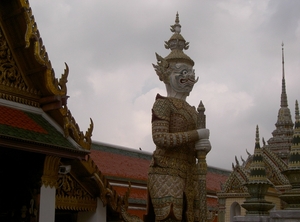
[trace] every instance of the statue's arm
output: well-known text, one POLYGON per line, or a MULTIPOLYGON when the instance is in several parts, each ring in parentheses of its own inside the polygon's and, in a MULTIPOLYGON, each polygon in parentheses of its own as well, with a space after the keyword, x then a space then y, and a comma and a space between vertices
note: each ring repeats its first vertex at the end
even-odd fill
POLYGON ((169 122, 166 120, 156 120, 152 122, 152 137, 154 142, 158 147, 165 148, 170 148, 183 145, 190 142, 194 142, 199 140, 199 137, 197 131, 195 130, 183 132, 171 133, 169 131, 169 122))

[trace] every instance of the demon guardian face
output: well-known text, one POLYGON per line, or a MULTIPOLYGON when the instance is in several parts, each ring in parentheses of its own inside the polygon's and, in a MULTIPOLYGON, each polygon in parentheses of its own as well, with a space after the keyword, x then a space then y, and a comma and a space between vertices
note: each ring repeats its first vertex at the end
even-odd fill
POLYGON ((171 87, 175 92, 180 93, 185 93, 189 94, 192 90, 194 85, 198 80, 198 77, 196 80, 195 76, 195 72, 193 68, 194 67, 189 64, 183 63, 177 63, 169 67, 173 70, 169 77, 169 83, 171 87))

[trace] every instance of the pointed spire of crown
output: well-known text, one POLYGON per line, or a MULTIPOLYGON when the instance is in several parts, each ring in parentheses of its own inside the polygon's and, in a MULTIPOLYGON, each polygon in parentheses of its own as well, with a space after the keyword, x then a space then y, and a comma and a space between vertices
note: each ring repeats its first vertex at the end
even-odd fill
POLYGON ((186 42, 185 40, 180 33, 181 33, 181 26, 179 22, 179 16, 178 11, 176 15, 175 24, 171 26, 171 32, 173 32, 173 34, 169 40, 165 42, 165 47, 166 49, 170 49, 171 51, 168 56, 164 58, 156 53, 157 65, 153 64, 152 64, 156 72, 156 73, 159 77, 159 79, 165 83, 169 83, 169 73, 168 69, 170 68, 170 62, 175 63, 185 63, 194 66, 194 61, 182 51, 185 49, 186 51, 189 47, 189 42, 186 42))
POLYGON ((172 61, 179 62, 186 62, 193 66, 194 65, 194 61, 188 56, 183 52, 183 50, 187 50, 189 47, 189 42, 186 42, 186 41, 180 33, 181 33, 181 26, 179 23, 179 16, 178 11, 176 15, 175 24, 171 25, 171 29, 169 30, 174 33, 168 41, 165 41, 165 48, 167 49, 171 49, 171 53, 164 59, 168 61, 168 62, 172 61))
POLYGON ((170 28, 171 32, 173 32, 179 34, 180 34, 181 30, 181 25, 179 23, 179 15, 177 11, 175 22, 175 24, 171 26, 171 30, 170 28))
POLYGON ((288 104, 286 90, 285 77, 284 62, 284 43, 282 43, 282 86, 281 101, 281 107, 288 107, 288 104))

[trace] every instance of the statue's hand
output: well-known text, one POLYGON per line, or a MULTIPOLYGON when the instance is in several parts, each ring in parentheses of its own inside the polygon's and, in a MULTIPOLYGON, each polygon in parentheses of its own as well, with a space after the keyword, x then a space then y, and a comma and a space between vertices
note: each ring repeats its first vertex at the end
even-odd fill
POLYGON ((197 131, 199 138, 199 140, 204 139, 209 139, 209 133, 210 135, 209 129, 203 129, 205 128, 201 129, 198 129, 197 131))
POLYGON ((201 139, 195 143, 195 147, 196 151, 205 151, 207 154, 211 149, 211 145, 209 139, 201 139))

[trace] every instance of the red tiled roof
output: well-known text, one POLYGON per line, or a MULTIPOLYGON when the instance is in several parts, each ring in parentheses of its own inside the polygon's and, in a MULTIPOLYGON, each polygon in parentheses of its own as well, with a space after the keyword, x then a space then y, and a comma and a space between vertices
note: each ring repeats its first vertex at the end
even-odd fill
POLYGON ((47 134, 48 132, 39 125, 28 116, 23 111, 7 107, 3 106, 0 106, 0 114, 1 112, 0 124, 7 125, 9 126, 27 130, 33 131, 35 132, 47 134))
POLYGON ((214 192, 220 191, 220 183, 225 183, 228 177, 228 175, 213 173, 215 172, 208 172, 206 178, 206 183, 208 192, 209 191, 216 191, 214 192))
POLYGON ((146 181, 147 179, 148 170, 150 162, 149 160, 133 157, 118 154, 96 150, 91 150, 91 156, 93 160, 104 175, 124 178, 128 178, 138 180, 142 180, 146 181))
POLYGON ((31 142, 53 146, 58 146, 56 147, 78 150, 76 147, 67 140, 61 132, 60 132, 40 113, 31 112, 9 107, 0 104, 0 136, 8 138, 18 139, 27 142, 31 142))
MULTIPOLYGON (((147 191, 148 190, 144 189, 131 188, 130 191, 130 198, 146 200, 147 198, 147 191)), ((128 188, 127 187, 113 186, 112 186, 117 193, 121 196, 125 195, 125 194, 128 190, 128 188)))
MULTIPOLYGON (((118 154, 114 153, 97 150, 91 150, 91 156, 94 161, 103 174, 107 176, 119 177, 123 178, 127 178, 146 181, 149 167, 150 163, 150 160, 118 154)), ((206 178, 207 178, 206 184, 209 191, 220 191, 220 182, 224 183, 228 177, 228 175, 208 171, 206 178)))
POLYGON ((211 207, 217 207, 218 206, 218 202, 217 198, 207 197, 207 205, 211 207))

